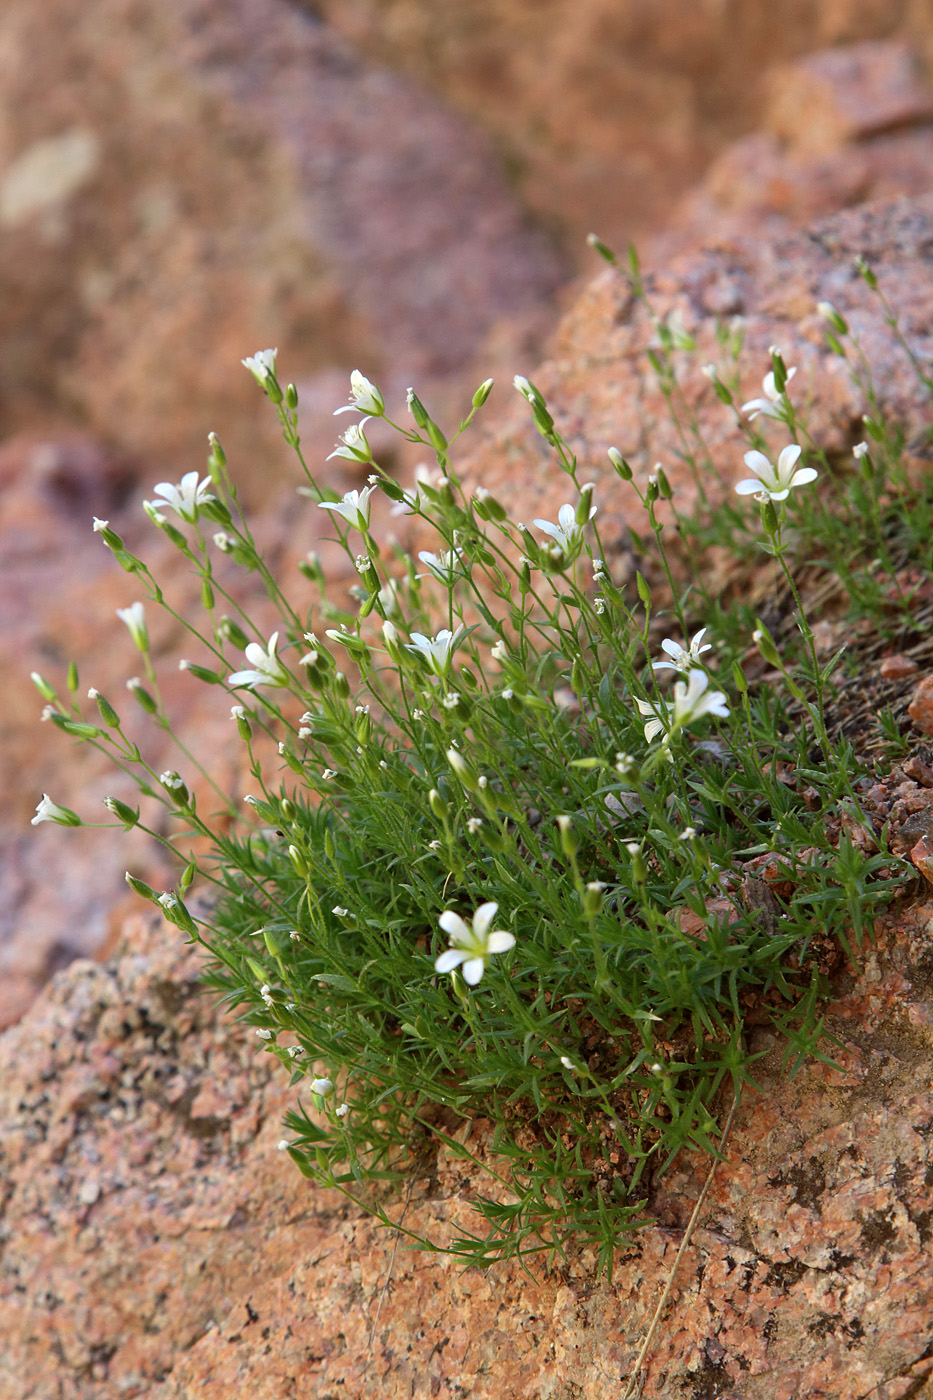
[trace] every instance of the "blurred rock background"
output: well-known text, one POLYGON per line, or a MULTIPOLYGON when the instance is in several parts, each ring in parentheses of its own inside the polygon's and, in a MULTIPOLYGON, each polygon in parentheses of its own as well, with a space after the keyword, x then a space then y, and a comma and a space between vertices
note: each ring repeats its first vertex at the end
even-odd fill
MULTIPOLYGON (((160 550, 138 507, 155 483, 204 466, 206 432, 217 430, 266 536, 293 559, 316 543, 311 511, 294 518, 288 459, 275 424, 239 358, 271 344, 301 393, 305 450, 316 465, 330 452, 349 370, 359 365, 397 405, 411 382, 441 418, 455 416, 479 379, 499 374, 493 420, 514 372, 532 370, 546 354, 551 329, 598 267, 584 240, 591 228, 617 248, 637 238, 646 266, 664 268, 671 256, 749 236, 778 238, 800 224, 864 201, 933 189, 933 0, 773 0, 457 0, 52 0, 5 0, 0 15, 0 654, 5 676, 0 778, 8 795, 0 821, 0 1024, 16 1019, 53 968, 104 944, 126 864, 152 857, 129 841, 28 826, 41 791, 90 815, 114 785, 108 766, 37 725, 41 701, 26 677, 35 668, 59 685, 72 656, 81 661, 82 681, 118 698, 137 660, 113 611, 138 595, 90 530, 91 516, 109 517, 132 546, 160 550)), ((203 746, 224 746, 229 722, 204 689, 182 677, 168 686, 181 725, 203 746)), ((738 310, 727 278, 706 309, 720 315, 738 310)), ((191 590, 174 557, 161 565, 182 600, 191 590)), ((176 658, 182 635, 162 627, 156 645, 176 658)), ((534 452, 506 469, 536 475, 534 452)), ((408 473, 412 459, 381 457, 408 473)))

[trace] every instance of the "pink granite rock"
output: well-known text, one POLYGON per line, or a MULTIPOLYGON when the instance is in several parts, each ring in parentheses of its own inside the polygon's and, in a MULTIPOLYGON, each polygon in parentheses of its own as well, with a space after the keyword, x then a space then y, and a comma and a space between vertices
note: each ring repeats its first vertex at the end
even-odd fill
POLYGON ((0 11, 0 302, 4 309, 0 404, 7 423, 30 424, 57 411, 146 462, 172 463, 174 474, 203 465, 205 433, 215 427, 238 442, 244 472, 256 485, 282 471, 283 452, 275 416, 257 414, 257 390, 239 359, 269 344, 280 347, 284 375, 301 382, 333 366, 393 372, 395 389, 465 374, 498 321, 532 329, 563 275, 547 236, 530 228, 506 184, 490 142, 425 92, 364 59, 333 30, 284 0, 96 0, 92 8, 76 0, 8 0, 0 11))
MULTIPOLYGON (((165 927, 136 918, 127 922, 117 956, 105 966, 79 961, 59 974, 21 1023, 0 1037, 0 1291, 4 1320, 0 1392, 8 1400, 56 1395, 65 1400, 208 1400, 245 1391, 261 1400, 320 1395, 415 1400, 446 1394, 490 1397, 621 1394, 710 1162, 695 1155, 679 1159, 648 1202, 656 1222, 619 1249, 613 1282, 595 1282, 593 1252, 573 1249, 562 1265, 463 1272, 451 1258, 410 1252, 338 1196, 309 1186, 276 1147, 281 1112, 295 1099, 276 1063, 197 989, 198 956, 165 927)), ((702 1391, 743 1400, 808 1400, 814 1396, 907 1396, 933 1369, 926 1342, 933 1320, 933 1276, 928 1251, 933 1202, 927 1142, 933 1107, 928 1071, 933 1021, 925 970, 933 910, 928 902, 885 917, 859 976, 838 984, 827 1022, 837 1069, 811 1061, 788 1083, 779 1043, 758 1031, 757 1090, 748 1088, 647 1361, 646 1400, 667 1400, 702 1391)), ((463 1163, 442 1149, 429 1182, 415 1181, 405 1226, 441 1241, 473 1223, 462 1202, 463 1163)), ((475 1124, 470 1146, 482 1156, 486 1129, 475 1124)), ((402 1193, 388 1205, 391 1215, 404 1210, 402 1193)))

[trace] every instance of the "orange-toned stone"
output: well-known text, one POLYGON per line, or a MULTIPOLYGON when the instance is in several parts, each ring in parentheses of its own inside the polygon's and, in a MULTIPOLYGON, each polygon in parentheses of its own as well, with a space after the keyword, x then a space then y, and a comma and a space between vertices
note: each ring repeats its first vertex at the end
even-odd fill
POLYGON ((885 657, 879 667, 879 673, 882 678, 892 680, 903 679, 916 673, 918 669, 918 663, 910 657, 899 655, 885 657))
POLYGON ((933 675, 929 675, 922 680, 916 688, 908 708, 908 713, 914 725, 921 733, 933 736, 933 675))

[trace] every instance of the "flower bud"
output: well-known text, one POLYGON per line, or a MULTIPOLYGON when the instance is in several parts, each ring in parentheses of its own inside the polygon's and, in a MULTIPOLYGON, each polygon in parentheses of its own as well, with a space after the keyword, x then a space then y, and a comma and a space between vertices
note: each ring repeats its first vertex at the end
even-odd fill
POLYGON ((181 776, 174 770, 167 770, 161 774, 159 780, 174 804, 181 809, 190 806, 190 793, 181 776))
POLYGON ((108 700, 98 691, 92 687, 88 692, 88 698, 96 701, 101 716, 106 724, 112 728, 119 728, 121 722, 118 714, 108 700))
POLYGON ((182 658, 179 662, 179 671, 187 672, 196 678, 207 684, 218 684, 223 680, 223 676, 207 668, 182 658))
POLYGON ((129 872, 125 872, 125 881, 137 894, 146 899, 154 901, 156 897, 153 888, 140 878, 133 875, 129 872))
POLYGON ((462 785, 467 790, 474 793, 479 790, 478 773, 472 763, 468 760, 455 748, 451 747, 446 752, 446 757, 451 769, 462 785))
POLYGON ((633 474, 631 468, 625 459, 618 451, 615 447, 610 447, 607 454, 614 469, 620 478, 625 481, 631 481, 633 474))
POLYGON ((226 466, 227 459, 217 434, 213 431, 208 434, 208 441, 210 449, 207 462, 210 475, 215 482, 217 474, 226 466))
POLYGON ((218 632, 223 639, 228 641, 239 650, 244 651, 249 643, 246 634, 237 622, 225 614, 219 619, 218 632))
POLYGON ((153 714, 157 713, 158 707, 156 701, 143 686, 141 680, 136 676, 127 681, 126 685, 146 713, 153 714))
POLYGON ((105 806, 123 825, 127 831, 138 824, 140 812, 139 808, 133 809, 119 799, 112 797, 107 797, 103 800, 105 806))
POLYGON ((493 379, 489 378, 482 383, 475 392, 472 399, 472 406, 477 409, 483 406, 488 398, 494 383, 493 379))
POLYGON ((820 301, 817 307, 818 313, 839 336, 846 336, 849 330, 847 322, 831 302, 827 301, 820 301))
POLYGON ((436 788, 432 788, 428 795, 428 800, 430 808, 434 816, 439 820, 444 820, 448 809, 448 805, 436 788))
POLYGON ((45 701, 51 703, 57 701, 57 693, 53 687, 45 679, 39 672, 34 671, 30 673, 31 679, 45 701))
POLYGON ((571 860, 575 857, 579 848, 579 842, 573 829, 570 815, 563 814, 556 817, 556 821, 559 829, 560 846, 565 856, 571 860))
POLYGON ((753 639, 764 659, 773 666, 780 667, 781 663, 781 658, 773 638, 768 630, 760 619, 756 619, 757 627, 753 634, 753 639))
POLYGON ((407 390, 407 405, 418 428, 423 430, 427 427, 429 420, 428 415, 423 405, 415 393, 412 387, 407 390))
POLYGON ((112 550, 123 550, 124 545, 122 539, 116 532, 109 528, 109 522, 98 518, 94 516, 93 525, 93 530, 101 535, 102 539, 106 546, 112 550))
POLYGON ((599 914, 603 906, 605 885, 601 881, 587 883, 583 896, 583 908, 586 918, 592 918, 599 914))

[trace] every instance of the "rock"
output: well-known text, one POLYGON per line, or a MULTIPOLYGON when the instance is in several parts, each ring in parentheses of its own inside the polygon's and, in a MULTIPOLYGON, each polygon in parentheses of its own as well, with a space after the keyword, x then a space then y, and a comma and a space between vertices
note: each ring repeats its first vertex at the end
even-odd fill
POLYGON ((910 657, 899 655, 893 655, 885 658, 880 664, 879 673, 882 678, 890 680, 899 680, 915 674, 918 669, 918 663, 910 657))
MULTIPOLYGON (((375 1376, 384 1400, 452 1393, 502 1395, 621 1393, 710 1163, 708 1158, 684 1154, 658 1183, 648 1204, 656 1221, 619 1250, 612 1284, 595 1282, 593 1253, 584 1246, 550 1272, 543 1261, 465 1273, 452 1258, 410 1252, 335 1193, 311 1187, 277 1148, 280 1113, 295 1100, 278 1065, 197 986, 198 954, 161 926, 136 917, 125 924, 118 956, 102 967, 82 960, 61 971, 19 1025, 0 1036, 0 1236, 4 1345, 0 1353, 0 1391, 7 1400, 54 1394, 92 1399, 203 1400, 247 1389, 260 1400, 284 1394, 372 1396, 375 1376)), ((933 1204, 925 1139, 933 1108, 927 1069, 933 1024, 925 971, 933 905, 926 902, 879 920, 876 946, 860 977, 839 985, 827 1021, 836 1068, 811 1060, 788 1082, 779 1042, 755 1068, 756 1088, 748 1087, 647 1362, 646 1400, 673 1400, 703 1378, 741 1400, 810 1395, 900 1394, 932 1369, 919 1344, 933 1316, 927 1237, 933 1204)), ((441 1241, 474 1223, 461 1203, 462 1163, 441 1151, 434 1186, 415 1180, 405 1225, 441 1241)), ((470 1145, 482 1155, 487 1138, 477 1123, 470 1145)), ((393 1216, 405 1205, 401 1190, 387 1205, 393 1216)))
POLYGON ((910 859, 927 881, 933 885, 933 841, 927 836, 922 836, 910 852, 910 859))
POLYGON ((813 54, 770 71, 768 83, 770 90, 764 125, 782 142, 801 153, 820 154, 902 129, 933 124, 933 94, 923 78, 916 57, 906 44, 892 41, 850 45, 813 54))
POLYGON ((933 735, 933 674, 924 678, 915 689, 908 708, 908 713, 916 728, 925 735, 933 735))
POLYGON ((276 415, 257 413, 258 392, 239 359, 267 345, 278 345, 283 375, 302 384, 328 368, 362 365, 402 398, 407 383, 472 385, 472 363, 503 318, 513 339, 534 333, 564 270, 547 237, 529 226, 506 184, 490 142, 420 89, 365 60, 332 30, 284 0, 97 0, 92 16, 78 0, 9 0, 0 11, 0 303, 4 308, 4 344, 0 364, 0 403, 6 422, 20 428, 57 414, 146 463, 171 462, 174 475, 203 465, 207 430, 223 430, 255 487, 282 472, 284 457, 276 415), (42 71, 41 98, 30 74, 42 71))
POLYGON ((933 188, 933 91, 909 45, 893 41, 849 45, 807 55, 769 70, 765 85, 769 93, 762 128, 739 138, 715 157, 697 186, 685 196, 671 221, 675 232, 663 232, 651 245, 656 255, 681 247, 753 233, 773 238, 785 230, 860 203, 904 195, 918 196, 933 188))
MULTIPOLYGON (((931 30, 928 0, 838 0, 808 7, 789 0, 764 5, 748 0, 683 7, 672 0, 648 6, 629 0, 548 0, 546 14, 534 0, 463 0, 454 7, 425 0, 314 0, 313 8, 373 56, 427 84, 495 138, 508 157, 525 205, 561 232, 569 256, 588 270, 584 240, 591 228, 618 249, 634 238, 641 242, 669 224, 672 210, 709 165, 738 139, 760 129, 763 109, 782 111, 781 122, 793 130, 794 112, 773 93, 775 71, 827 129, 860 135, 890 120, 913 119, 922 107, 916 75, 884 57, 892 40, 911 45, 922 58, 929 59, 931 30), (786 67, 822 50, 809 75, 786 67), (835 58, 865 48, 868 59, 835 58)), ((840 205, 821 204, 803 218, 829 214, 840 205)))

